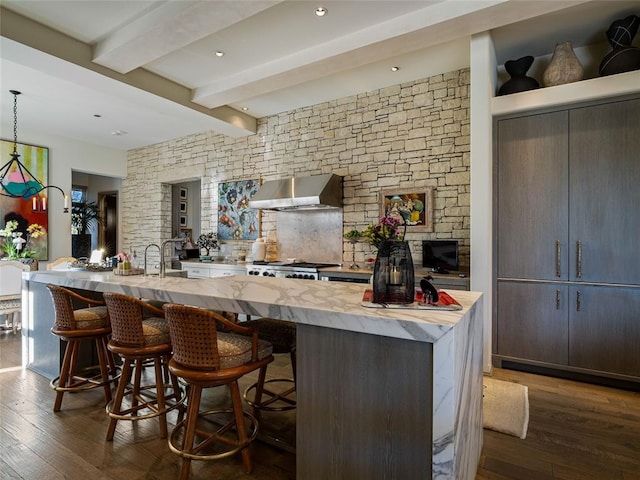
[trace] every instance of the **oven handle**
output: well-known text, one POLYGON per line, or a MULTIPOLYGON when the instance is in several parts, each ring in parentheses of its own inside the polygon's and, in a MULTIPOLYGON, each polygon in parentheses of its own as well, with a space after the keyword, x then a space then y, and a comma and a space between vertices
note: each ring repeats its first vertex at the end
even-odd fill
POLYGON ((365 278, 342 277, 327 276, 323 275, 320 278, 320 280, 325 281, 336 281, 354 283, 358 283, 365 284, 369 283, 369 279, 365 278))

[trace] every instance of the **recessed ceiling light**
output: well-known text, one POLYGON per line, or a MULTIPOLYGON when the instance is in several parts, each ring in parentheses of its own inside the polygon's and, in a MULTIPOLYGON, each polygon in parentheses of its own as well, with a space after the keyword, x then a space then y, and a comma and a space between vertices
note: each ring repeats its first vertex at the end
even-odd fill
POLYGON ((112 132, 111 131, 112 135, 119 136, 126 135, 128 132, 120 130, 117 130, 112 132))
POLYGON ((244 111, 248 111, 250 109, 247 107, 242 107, 243 112, 244 111))
POLYGON ((218 57, 222 57, 226 54, 222 51, 216 51, 215 54, 218 57))
POLYGON ((396 66, 392 66, 394 67, 391 67, 391 71, 394 72, 396 72, 400 70, 400 67, 396 66))
POLYGON ((328 11, 326 8, 322 7, 317 7, 314 12, 316 16, 321 17, 325 16, 328 12, 328 11))

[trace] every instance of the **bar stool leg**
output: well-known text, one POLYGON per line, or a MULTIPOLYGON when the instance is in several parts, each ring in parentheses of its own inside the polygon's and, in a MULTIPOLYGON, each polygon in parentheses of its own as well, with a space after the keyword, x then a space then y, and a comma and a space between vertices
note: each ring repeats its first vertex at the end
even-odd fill
MULTIPOLYGON (((178 411, 177 423, 181 422, 184 418, 185 412, 184 402, 181 402, 183 396, 181 388, 177 377, 170 373, 168 369, 168 364, 170 359, 169 355, 162 358, 162 367, 165 374, 163 378, 163 383, 168 383, 170 382, 173 387, 173 391, 175 392, 175 401, 179 403, 179 406, 177 407, 178 411)), ((187 395, 188 394, 188 390, 185 390, 184 394, 187 395)))
MULTIPOLYGON (((159 358, 154 358, 154 364, 156 383, 157 407, 159 411, 165 411, 164 384, 162 369, 162 360, 159 358)), ((167 426, 166 411, 159 416, 160 426, 160 438, 164 439, 167 438, 167 426)))
POLYGON ((241 451, 244 467, 247 474, 251 473, 253 469, 250 453, 247 431, 244 417, 241 397, 237 380, 229 383, 229 389, 231 396, 234 414, 236 422, 236 427, 240 444, 247 444, 241 451))
POLYGON ((257 407, 262 404, 262 396, 264 388, 266 377, 267 365, 261 368, 260 367, 258 380, 255 388, 256 388, 254 399, 253 415, 258 419, 260 418, 261 409, 257 407))
MULTIPOLYGON (((144 361, 141 359, 135 359, 135 365, 133 374, 135 378, 132 387, 133 392, 132 399, 132 408, 138 407, 138 401, 140 393, 140 388, 142 376, 142 373, 144 369, 144 361)), ((136 415, 135 411, 133 415, 136 415)))
MULTIPOLYGON (((126 388, 131 378, 132 372, 131 363, 126 360, 123 363, 120 380, 117 389, 116 396, 113 403, 113 413, 119 414, 121 411, 121 406, 124 396, 126 388)), ((117 423, 117 419, 112 417, 111 416, 106 438, 107 441, 112 441, 113 439, 117 423)))
MULTIPOLYGON (((183 441, 182 451, 192 454, 197 423, 202 390, 202 386, 193 383, 189 389, 186 425, 183 441)), ((188 457, 183 457, 180 476, 180 480, 187 480, 190 472, 191 459, 188 457)))
MULTIPOLYGON (((67 346, 66 346, 58 384, 61 387, 66 387, 69 377, 71 362, 74 350, 73 345, 74 341, 67 341, 67 346)), ((60 411, 63 398, 64 391, 60 390, 56 392, 56 397, 54 405, 54 412, 60 411)))
POLYGON ((78 371, 78 363, 80 344, 80 340, 73 340, 71 343, 72 351, 70 367, 68 377, 65 386, 69 386, 73 385, 78 371))
POLYGON ((106 346, 102 338, 96 338, 95 342, 98 356, 99 366, 101 374, 101 380, 104 385, 105 403, 108 404, 112 400, 112 396, 111 385, 109 381, 109 376, 107 354, 106 346))
MULTIPOLYGON (((108 348, 108 343, 109 339, 105 336, 100 338, 104 346, 104 350, 106 354, 108 369, 113 379, 118 377, 118 368, 115 361, 114 357, 112 353, 108 348)), ((117 385, 118 380, 117 379, 113 382, 117 385)))

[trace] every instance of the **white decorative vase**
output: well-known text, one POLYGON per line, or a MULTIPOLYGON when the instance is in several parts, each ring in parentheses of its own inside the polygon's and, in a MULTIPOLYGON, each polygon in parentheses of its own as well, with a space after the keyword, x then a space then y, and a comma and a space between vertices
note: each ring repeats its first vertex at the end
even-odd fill
POLYGON ((266 253, 266 244, 264 238, 258 238, 252 245, 252 254, 254 261, 264 261, 266 253))
POLYGON ((554 86, 579 81, 583 79, 584 72, 581 64, 574 52, 570 40, 556 45, 551 60, 544 73, 543 78, 543 83, 545 87, 554 86))

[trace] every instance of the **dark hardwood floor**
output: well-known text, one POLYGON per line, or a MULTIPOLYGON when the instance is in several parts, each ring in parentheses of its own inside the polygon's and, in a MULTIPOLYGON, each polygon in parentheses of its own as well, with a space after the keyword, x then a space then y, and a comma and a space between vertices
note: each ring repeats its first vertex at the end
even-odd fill
MULTIPOLYGON (((0 479, 176 479, 179 471, 179 458, 168 449, 166 441, 159 439, 157 422, 150 420, 138 422, 119 422, 113 443, 103 439, 108 425, 100 391, 65 396, 62 411, 57 414, 52 412, 53 394, 46 379, 30 371, 20 369, 20 337, 0 332, 0 479)), ((528 434, 524 440, 485 429, 484 444, 476 480, 614 479, 625 480, 640 479, 640 393, 501 369, 496 369, 493 377, 524 384, 529 387, 530 419, 528 434)), ((295 478, 295 455, 255 441, 252 450, 255 472, 249 477, 245 476, 239 455, 221 461, 193 462, 192 478, 279 480, 295 478)), ((263 414, 261 426, 291 440, 295 439, 294 412, 263 414)), ((207 402, 212 405, 226 402, 225 390, 207 393, 207 402)), ((276 376, 288 367, 288 357, 277 358, 271 375, 276 376)))

